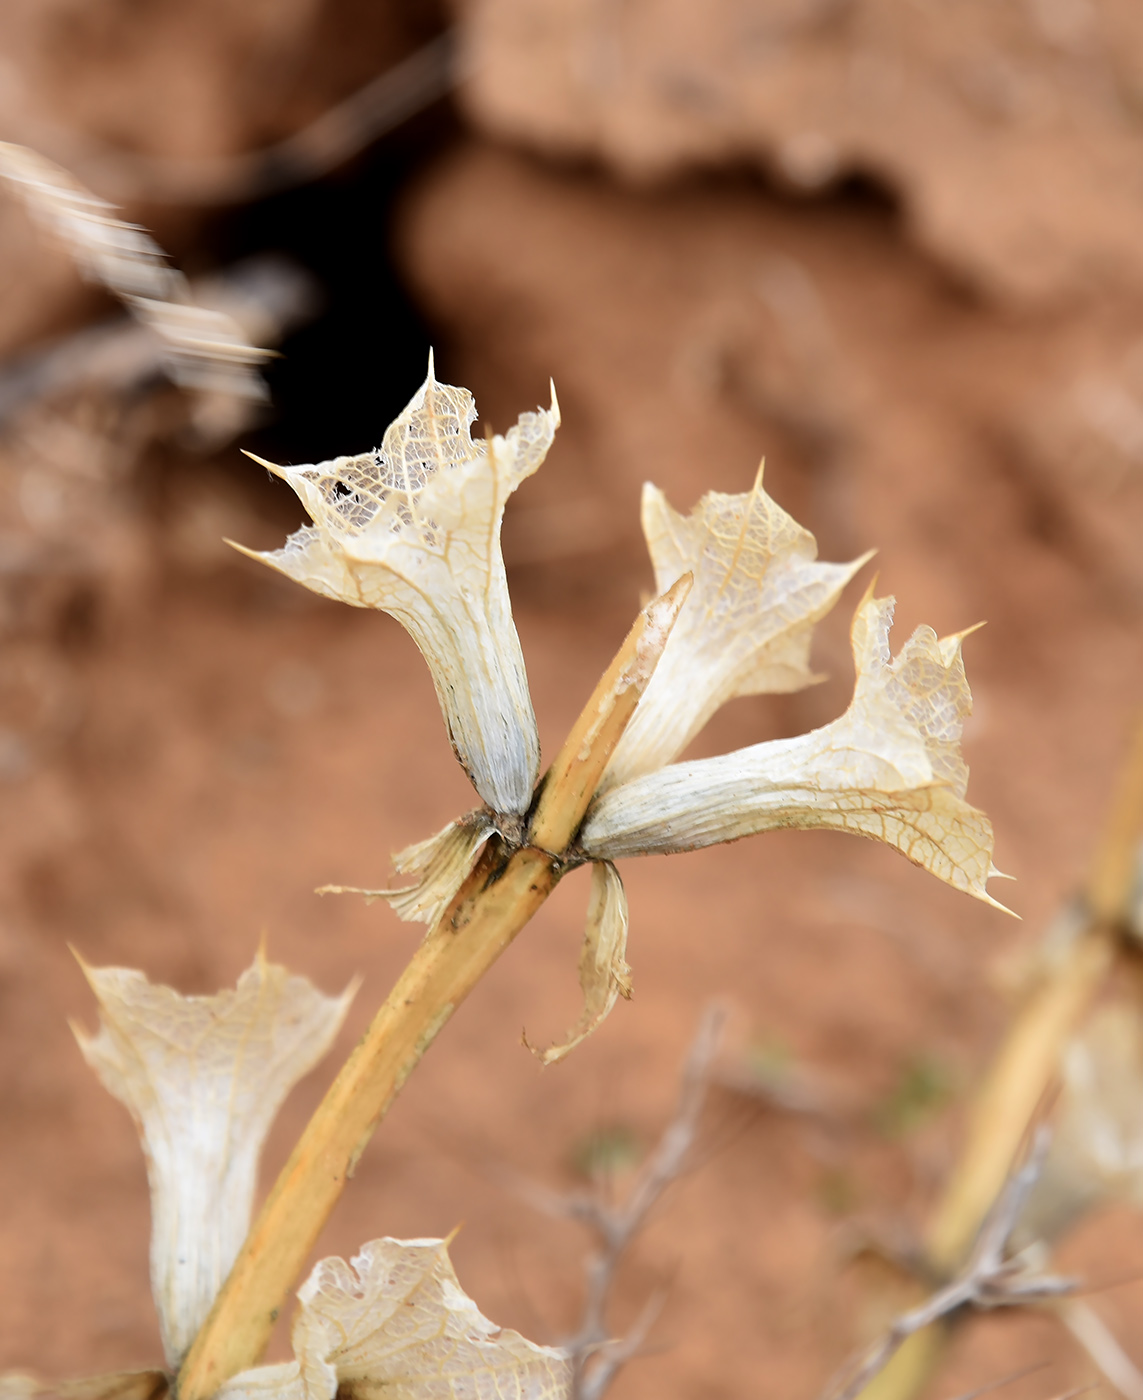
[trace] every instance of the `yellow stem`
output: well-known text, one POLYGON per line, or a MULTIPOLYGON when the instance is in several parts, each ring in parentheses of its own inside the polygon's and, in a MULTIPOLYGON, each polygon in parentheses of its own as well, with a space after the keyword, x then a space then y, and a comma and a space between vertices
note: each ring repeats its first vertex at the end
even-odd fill
MULTIPOLYGON (((952 1277, 965 1260, 987 1214, 1009 1176, 1037 1110, 1056 1075, 1061 1052, 1098 993, 1112 965, 1118 941, 1118 925, 1133 887, 1136 857, 1143 828, 1143 724, 1136 726, 1104 831, 1084 890, 1089 925, 1041 978, 1016 1013, 972 1105, 964 1149, 932 1217, 926 1237, 926 1260, 937 1277, 952 1277)), ((912 1400, 930 1379, 943 1353, 947 1325, 940 1324, 910 1338, 862 1393, 861 1400, 912 1400)))
POLYGON ((561 855, 580 824, 606 762, 651 677, 690 584, 688 576, 641 613, 612 664, 596 688, 545 781, 529 843, 513 852, 493 841, 440 920, 426 937, 314 1114, 273 1187, 182 1366, 177 1383, 178 1400, 209 1400, 230 1377, 258 1362, 287 1297, 369 1139, 421 1057, 464 998, 544 902, 562 875, 561 855))
POLYGON ((682 575, 668 591, 645 607, 566 739, 543 782, 528 840, 538 848, 554 853, 563 851, 580 825, 605 768, 649 680, 679 612, 693 585, 693 573, 682 575))

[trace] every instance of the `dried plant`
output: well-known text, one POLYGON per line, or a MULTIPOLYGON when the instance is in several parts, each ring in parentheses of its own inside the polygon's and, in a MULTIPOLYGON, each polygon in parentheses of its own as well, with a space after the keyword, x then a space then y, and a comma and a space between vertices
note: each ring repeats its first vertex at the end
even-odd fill
MULTIPOLYGON (((969 803, 959 737, 971 704, 958 635, 942 639, 920 627, 893 658, 888 641, 894 600, 865 593, 852 622, 856 690, 846 714, 813 733, 694 762, 675 761, 715 711, 734 696, 797 690, 816 680, 809 663, 813 628, 869 556, 842 565, 818 562, 815 539, 766 496, 760 475, 749 493, 708 495, 684 518, 649 485, 643 518, 660 595, 646 606, 543 777, 537 729, 500 548, 501 516, 514 489, 541 465, 560 423, 558 404, 523 415, 509 433, 472 439, 476 407, 467 390, 437 382, 430 359, 429 376, 373 452, 302 466, 268 467, 293 487, 313 520, 280 549, 255 557, 324 596, 391 613, 408 631, 429 664, 449 736, 481 805, 394 858, 405 885, 362 891, 430 929, 314 1115, 253 1224, 248 1221, 259 1148, 281 1096, 330 1043, 347 1005, 259 959, 231 994, 188 999, 123 969, 88 970, 104 1025, 80 1045, 102 1080, 134 1113, 147 1155, 154 1211, 152 1278, 170 1374, 109 1382, 100 1393, 137 1389, 150 1397, 172 1378, 181 1399, 327 1400, 395 1391, 408 1399, 578 1394, 596 1400, 641 1336, 611 1342, 604 1313, 616 1260, 662 1190, 682 1168, 704 1095, 717 1029, 708 1017, 692 1055, 678 1114, 623 1207, 575 1206, 600 1239, 584 1330, 566 1349, 540 1347, 487 1321, 459 1288, 443 1241, 371 1241, 350 1264, 324 1259, 301 1288, 293 1330, 294 1361, 264 1368, 256 1363, 305 1261, 371 1134, 454 1010, 570 869, 594 867, 579 971, 585 1008, 563 1042, 537 1053, 547 1065, 563 1058, 631 992, 627 903, 615 859, 695 848, 782 827, 846 830, 890 845, 947 883, 991 905, 993 830, 969 803)), ((259 352, 227 321, 197 305, 146 233, 127 225, 62 171, 20 148, 0 147, 0 174, 69 245, 81 262, 162 338, 172 377, 197 394, 257 395, 259 352)), ((978 1259, 974 1298, 1001 1289, 1003 1232, 978 1259)))
POLYGON ((596 1248, 587 1265, 587 1291, 581 1326, 566 1345, 572 1368, 574 1400, 599 1400, 620 1370, 638 1353, 658 1312, 661 1299, 652 1296, 633 1328, 623 1337, 615 1339, 608 1325, 609 1304, 619 1265, 664 1192, 688 1169, 719 1046, 726 1012, 715 1004, 704 1012, 685 1062, 675 1112, 621 1203, 615 1205, 599 1190, 559 1193, 530 1182, 517 1183, 523 1198, 550 1216, 578 1221, 593 1234, 596 1248))
POLYGON ((923 1303, 901 1314, 848 1378, 827 1390, 827 1400, 856 1400, 910 1336, 965 1308, 991 1309, 1054 1300, 1074 1290, 1076 1280, 1040 1273, 1026 1260, 1009 1252, 1010 1241, 1042 1169, 1051 1136, 1042 1128, 1026 1161, 1009 1179, 985 1221, 962 1272, 923 1303))

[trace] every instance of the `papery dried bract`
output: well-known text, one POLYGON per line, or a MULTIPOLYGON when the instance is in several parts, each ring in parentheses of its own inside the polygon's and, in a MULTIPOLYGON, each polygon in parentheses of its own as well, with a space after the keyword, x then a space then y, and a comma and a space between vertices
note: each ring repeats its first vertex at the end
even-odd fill
POLYGON ((415 876, 414 884, 393 888, 369 889, 336 885, 320 886, 316 893, 355 893, 363 895, 368 903, 380 899, 387 901, 401 919, 435 925, 475 866, 486 843, 497 831, 496 822, 486 811, 478 810, 450 824, 430 838, 406 848, 392 857, 397 874, 415 876))
POLYGON ((596 859, 693 849, 780 827, 838 829, 885 842, 951 885, 994 905, 985 884, 996 872, 992 864, 993 834, 988 819, 964 800, 968 772, 959 751, 960 730, 972 704, 960 654, 961 635, 938 640, 932 629, 920 626, 892 661, 888 641, 894 599, 865 598, 851 628, 858 680, 850 707, 839 719, 804 736, 752 746, 714 758, 673 765, 609 791, 591 810, 580 837, 584 852, 596 859))
POLYGON ((245 1237, 249 1224, 259 1156, 267 1131, 286 1093, 327 1051, 342 1022, 353 992, 332 999, 259 955, 232 991, 192 998, 150 983, 140 972, 120 968, 84 969, 99 1002, 101 1029, 93 1038, 74 1027, 82 1052, 106 1088, 129 1108, 138 1126, 145 1153, 152 1198, 151 1276, 167 1362, 175 1367, 206 1316, 245 1237))
POLYGON ((427 380, 385 434, 381 449, 312 466, 280 467, 263 463, 294 487, 315 524, 293 534, 283 549, 268 553, 247 552, 325 596, 390 613, 407 629, 429 664, 453 745, 481 797, 497 812, 519 815, 528 808, 539 767, 539 744, 522 654, 512 617, 500 544, 501 517, 508 497, 542 463, 559 423, 558 407, 523 414, 509 434, 474 443, 468 431, 477 413, 471 393, 435 381, 431 364, 427 380))
POLYGON ((1068 1044, 1061 1062, 1063 1085, 1056 1113, 1056 1126, 1044 1167, 1031 1192, 1013 1235, 1018 1248, 1039 1240, 1053 1246, 1092 1206, 1121 1199, 1143 1207, 1143 1024, 1137 1007, 1114 1003, 1098 1010, 1082 1033, 1068 1044))
POLYGON ((365 1244, 350 1266, 337 1257, 321 1261, 298 1293, 301 1306, 291 1332, 296 1361, 288 1366, 260 1368, 237 1375, 221 1392, 218 1400, 332 1400, 336 1392, 364 1400, 561 1400, 570 1393, 571 1365, 563 1350, 535 1345, 510 1329, 501 1329, 484 1317, 459 1285, 443 1240, 379 1240, 365 1244))
POLYGON ((705 494, 688 518, 673 510, 660 490, 649 483, 643 489, 642 523, 655 570, 657 592, 664 592, 683 572, 693 571, 694 584, 651 682, 604 775, 601 792, 673 762, 722 704, 737 696, 795 691, 819 680, 809 668, 813 625, 833 607, 843 588, 870 555, 848 564, 818 563, 815 538, 772 501, 762 487, 761 467, 751 492, 737 495, 705 494))
POLYGON ((582 1013, 563 1041, 544 1050, 534 1052, 544 1065, 558 1062, 597 1029, 610 1013, 619 996, 629 1000, 632 994, 631 971, 625 959, 628 928, 628 909, 626 896, 619 873, 609 861, 595 863, 592 870, 592 886, 579 965, 579 978, 584 997, 582 1013))

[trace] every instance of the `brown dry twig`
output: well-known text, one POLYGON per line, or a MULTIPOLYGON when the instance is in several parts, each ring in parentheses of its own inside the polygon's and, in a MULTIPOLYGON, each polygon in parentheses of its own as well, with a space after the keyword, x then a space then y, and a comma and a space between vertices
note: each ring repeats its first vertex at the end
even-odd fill
POLYGON ((596 1249, 587 1262, 587 1293, 581 1327, 566 1344, 573 1361, 573 1400, 599 1400, 621 1368, 639 1352, 662 1307, 663 1294, 654 1293, 625 1337, 613 1338, 606 1322, 609 1301, 619 1264, 658 1200, 687 1167, 712 1077, 712 1066, 719 1047, 726 1014, 722 1005, 713 1004, 704 1011, 684 1065, 675 1112, 623 1202, 614 1206, 596 1190, 561 1193, 526 1180, 516 1182, 521 1194, 536 1208, 554 1217, 573 1220, 587 1227, 596 1237, 596 1249))
POLYGON ((446 31, 397 62, 296 132, 269 146, 233 155, 188 160, 133 152, 43 120, 23 121, 29 139, 81 170, 86 180, 122 203, 161 203, 187 206, 240 205, 313 181, 343 165, 387 133, 452 92, 463 72, 453 31, 446 31))
POLYGON ((1075 1289, 1076 1280, 1029 1270, 1021 1258, 1008 1256, 1008 1243, 1030 1193, 1041 1172, 1050 1140, 1050 1132, 1043 1126, 1037 1132, 1025 1163, 1009 1178, 981 1228, 962 1273, 921 1304, 900 1314, 886 1333, 867 1353, 857 1367, 826 1389, 827 1400, 854 1400, 886 1365, 908 1338, 965 1307, 987 1309, 1043 1302, 1061 1297, 1075 1289))

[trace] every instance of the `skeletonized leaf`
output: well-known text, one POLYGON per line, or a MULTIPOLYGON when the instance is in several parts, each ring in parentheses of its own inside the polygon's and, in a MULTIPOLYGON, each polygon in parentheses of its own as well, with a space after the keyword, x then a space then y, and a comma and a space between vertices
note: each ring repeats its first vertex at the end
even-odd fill
POLYGON ((1018 1248, 1040 1239, 1052 1246, 1093 1206, 1121 1199, 1143 1207, 1143 1024, 1136 1006, 1113 1004, 1098 1009, 1082 1033, 1070 1042, 1062 1058, 1062 1085, 1052 1143, 1040 1175, 1032 1189, 1013 1237, 1018 1248))
POLYGON ((497 832, 496 821, 486 812, 478 810, 450 824, 432 837, 403 849, 392 858, 397 873, 416 877, 414 884, 391 889, 374 889, 329 885, 319 887, 317 893, 359 893, 369 902, 385 899, 401 919, 435 925, 473 869, 487 840, 497 832))
POLYGON ((579 977, 584 996, 583 1011, 563 1042, 540 1051, 529 1046, 545 1066, 558 1062, 598 1028, 610 1013, 619 995, 629 1000, 632 994, 631 970, 625 960, 628 925, 628 906, 621 878, 611 861, 594 863, 592 874, 592 886, 579 965, 579 977))
POLYGON ((760 744, 714 758, 673 765, 610 790, 591 810, 580 837, 585 853, 597 859, 688 850, 780 827, 837 829, 884 841, 949 884, 995 906, 985 884, 996 872, 992 864, 993 834, 988 819, 964 800, 968 771, 959 752, 960 735, 972 702, 961 659, 962 634, 939 640, 931 628, 919 627, 892 661, 888 639, 894 600, 865 597, 851 627, 858 682, 847 713, 830 724, 797 738, 760 744))
POLYGON ((189 997, 150 982, 137 970, 83 968, 99 1004, 101 1029, 93 1038, 73 1026, 82 1052, 106 1088, 129 1108, 141 1134, 152 1198, 151 1276, 166 1357, 173 1368, 193 1340, 234 1260, 248 1230, 260 1150, 278 1108, 291 1087, 323 1057, 342 1022, 355 988, 334 999, 321 994, 305 979, 271 963, 260 953, 232 991, 189 997))
POLYGON ((559 423, 558 406, 523 414, 509 434, 474 443, 469 432, 477 412, 469 391, 436 382, 430 357, 429 375, 400 416, 387 429, 380 450, 308 466, 283 467, 262 463, 293 486, 315 523, 292 534, 283 549, 266 553, 243 550, 321 594, 358 606, 387 611, 406 628, 428 662, 454 748, 482 798, 497 812, 519 815, 528 808, 539 767, 539 744, 522 654, 512 617, 500 544, 501 516, 510 493, 542 464, 559 423))
POLYGON ((724 703, 738 696, 796 691, 821 679, 810 672, 809 656, 814 624, 832 608, 847 582, 870 556, 843 565, 818 562, 816 540, 765 494, 761 466, 751 492, 742 494, 706 493, 687 518, 672 509, 661 491, 649 483, 643 487, 642 522, 655 570, 657 590, 662 592, 687 570, 695 579, 654 676, 604 775, 601 792, 671 763, 724 703))
POLYGON ((220 1393, 219 1400, 331 1400, 339 1391, 360 1400, 563 1400, 570 1392, 571 1364, 563 1350, 535 1345, 519 1334, 489 1322, 460 1287, 443 1240, 378 1240, 365 1244, 350 1266, 337 1257, 321 1261, 298 1293, 301 1305, 292 1332, 296 1361, 289 1366, 260 1368, 237 1375, 220 1393))

